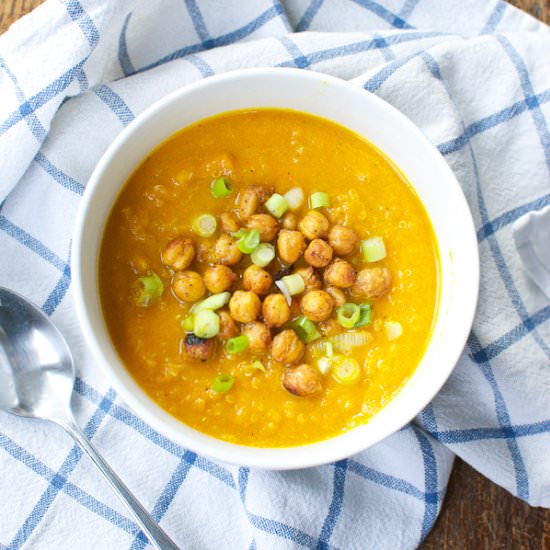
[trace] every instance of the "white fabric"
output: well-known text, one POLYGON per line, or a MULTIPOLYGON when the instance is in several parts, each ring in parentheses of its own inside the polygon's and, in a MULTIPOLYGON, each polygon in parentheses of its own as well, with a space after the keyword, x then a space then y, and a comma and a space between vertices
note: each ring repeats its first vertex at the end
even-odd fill
MULTIPOLYGON (((533 505, 550 506, 550 308, 548 299, 526 274, 512 236, 513 221, 550 204, 550 29, 499 0, 312 0, 225 0, 48 0, 0 38, 0 284, 24 294, 43 307, 66 336, 77 360, 78 375, 74 403, 78 420, 121 477, 183 548, 414 548, 429 532, 440 508, 455 453, 495 482, 533 505), (89 357, 73 311, 68 264, 72 225, 87 178, 108 144, 135 115, 170 91, 201 78, 239 67, 295 66, 339 76, 384 98, 411 118, 443 154, 462 185, 476 222, 481 260, 481 290, 478 310, 467 348, 446 386, 414 423, 373 448, 335 465, 287 473, 255 471, 216 464, 176 445, 150 429, 121 403, 89 357)), ((96 472, 58 428, 0 413, 0 543, 11 548, 136 548, 145 546, 128 514, 96 472)))
POLYGON ((513 226, 513 233, 516 245, 525 269, 534 281, 546 295, 550 300, 550 205, 538 211, 531 212, 521 217, 513 226))

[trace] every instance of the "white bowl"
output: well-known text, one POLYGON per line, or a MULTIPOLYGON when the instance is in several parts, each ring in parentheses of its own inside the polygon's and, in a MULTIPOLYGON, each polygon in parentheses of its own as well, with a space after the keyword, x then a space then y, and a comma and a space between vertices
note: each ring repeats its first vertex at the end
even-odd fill
POLYGON ((96 360, 124 401, 152 427, 187 448, 220 461, 270 469, 292 469, 319 465, 350 456, 375 444, 398 430, 416 416, 433 398, 448 378, 462 351, 473 320, 478 295, 479 275, 478 250, 472 218, 459 184, 438 151, 404 115, 378 97, 339 79, 312 72, 294 69, 259 69, 236 71, 209 78, 181 89, 160 100, 135 119, 115 140, 104 154, 89 180, 76 223, 72 254, 73 287, 78 316, 87 342, 96 360), (434 331, 424 357, 413 375, 396 397, 367 423, 343 434, 318 443, 286 448, 258 448, 228 443, 198 432, 169 415, 147 396, 124 367, 110 339, 101 311, 98 288, 98 260, 102 235, 107 218, 120 190, 134 170, 150 151, 177 131, 199 120, 222 112, 256 107, 290 108, 329 119, 365 137, 380 149, 401 169, 420 197, 432 222, 439 246, 441 267, 440 302, 434 331))

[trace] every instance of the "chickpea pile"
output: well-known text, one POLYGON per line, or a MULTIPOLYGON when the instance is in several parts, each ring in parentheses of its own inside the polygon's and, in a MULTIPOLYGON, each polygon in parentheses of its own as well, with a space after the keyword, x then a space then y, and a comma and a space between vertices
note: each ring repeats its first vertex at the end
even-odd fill
POLYGON ((297 318, 304 317, 315 323, 322 335, 329 337, 345 331, 336 318, 336 309, 347 302, 372 302, 387 293, 391 286, 391 273, 386 267, 370 266, 357 270, 351 261, 360 251, 360 238, 353 229, 339 224, 332 224, 321 209, 312 209, 300 218, 290 209, 278 218, 271 214, 265 204, 274 192, 266 187, 254 184, 241 191, 230 209, 217 217, 217 239, 206 255, 198 254, 200 241, 187 237, 177 237, 166 244, 161 254, 162 261, 172 274, 171 289, 177 299, 191 306, 206 298, 208 294, 231 293, 228 301, 216 311, 219 327, 215 336, 208 338, 199 337, 190 330, 185 335, 183 348, 188 357, 195 360, 206 361, 218 353, 227 353, 227 341, 241 335, 246 335, 247 352, 267 362, 272 360, 283 365, 282 384, 291 394, 307 397, 323 390, 323 378, 319 369, 302 362, 306 345, 293 325, 297 318), (239 248, 238 231, 258 230, 260 243, 271 243, 276 253, 272 261, 262 267, 253 263, 250 256, 239 248), (303 283, 303 291, 291 295, 281 291, 279 281, 287 275, 298 275, 303 283))

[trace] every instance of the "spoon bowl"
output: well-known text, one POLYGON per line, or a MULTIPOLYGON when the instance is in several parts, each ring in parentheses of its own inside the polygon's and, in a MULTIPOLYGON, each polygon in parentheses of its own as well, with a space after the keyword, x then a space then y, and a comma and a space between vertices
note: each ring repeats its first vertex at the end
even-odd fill
POLYGON ((72 356, 63 336, 43 312, 18 294, 0 287, 0 409, 21 416, 62 421, 70 414, 70 404, 75 374, 72 356))
POLYGON ((65 339, 48 317, 36 306, 22 296, 8 289, 0 287, 0 409, 19 416, 52 421, 63 427, 104 475, 111 486, 126 505, 140 527, 155 547, 162 550, 177 550, 177 546, 156 523, 94 448, 76 422, 71 411, 71 400, 75 377, 75 371, 73 359, 65 339))

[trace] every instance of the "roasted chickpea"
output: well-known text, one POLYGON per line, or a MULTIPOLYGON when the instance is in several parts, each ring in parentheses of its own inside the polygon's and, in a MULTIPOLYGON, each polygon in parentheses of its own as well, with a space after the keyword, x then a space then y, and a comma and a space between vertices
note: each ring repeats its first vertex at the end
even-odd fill
POLYGON ((193 271, 179 271, 174 274, 172 285, 173 290, 177 297, 186 302, 194 302, 200 299, 205 294, 206 289, 200 274, 193 271))
POLYGON ((269 242, 273 240, 277 234, 278 228, 278 222, 274 217, 268 214, 254 214, 248 218, 247 225, 248 229, 259 229, 261 242, 269 242))
POLYGON ((167 266, 177 271, 186 269, 192 262, 195 256, 195 252, 192 240, 188 238, 177 238, 172 240, 166 245, 161 254, 162 262, 167 266))
POLYGON ((273 359, 281 363, 290 364, 296 363, 302 357, 304 350, 304 345, 292 329, 287 329, 274 336, 271 348, 271 355, 273 359))
POLYGON ((260 296, 264 295, 268 293, 273 284, 272 276, 266 271, 258 266, 252 264, 244 271, 243 276, 242 283, 244 290, 250 290, 260 296))
POLYGON ((237 242, 234 238, 227 234, 223 234, 216 241, 212 255, 212 260, 216 263, 232 266, 237 264, 242 259, 242 254, 237 245, 237 242))
POLYGON ((238 215, 241 220, 246 220, 256 212, 257 208, 267 200, 270 194, 269 190, 264 187, 257 185, 249 185, 245 190, 240 193, 237 201, 238 211, 238 215))
POLYGON ((259 321, 255 321, 246 324, 242 333, 248 337, 249 343, 249 348, 252 353, 259 354, 263 353, 270 346, 272 341, 270 329, 263 323, 259 321))
POLYGON ((232 212, 225 212, 220 215, 220 220, 221 226, 223 231, 227 233, 232 233, 238 231, 240 227, 237 220, 235 216, 232 212))
POLYGON ((306 247, 305 241, 303 236, 299 231, 281 230, 279 233, 277 243, 277 249, 279 257, 282 261, 288 264, 293 264, 301 257, 306 247))
POLYGON ((229 302, 229 308, 232 318, 237 321, 243 323, 248 323, 255 320, 258 316, 260 311, 261 305, 260 299, 258 297, 254 292, 237 290, 232 296, 229 302))
POLYGON ((305 291, 322 288, 322 283, 319 277, 315 271, 312 266, 308 266, 299 268, 294 271, 295 274, 299 274, 303 280, 305 285, 305 291))
POLYGON ((237 276, 230 268, 224 265, 217 265, 208 267, 204 274, 204 282, 208 290, 213 293, 219 293, 228 290, 236 280, 237 276))
POLYGON ((275 327, 279 327, 286 323, 290 317, 290 309, 283 294, 270 294, 265 299, 262 305, 262 316, 267 325, 275 327))
POLYGON ((329 318, 319 323, 318 326, 324 336, 328 337, 336 335, 343 331, 343 327, 333 318, 329 318))
POLYGON ((336 307, 340 306, 347 302, 346 296, 344 292, 339 288, 331 286, 330 286, 325 289, 328 294, 330 294, 334 301, 336 307))
POLYGON ((313 321, 324 321, 331 315, 334 307, 334 302, 332 297, 327 292, 320 290, 313 290, 306 293, 301 300, 301 308, 304 315, 313 321))
POLYGON ((310 242, 304 254, 304 258, 311 266, 319 268, 324 267, 328 265, 332 259, 333 251, 330 245, 324 240, 316 238, 310 242))
POLYGON ((192 333, 188 333, 184 339, 184 347, 187 354, 190 358, 198 360, 205 361, 212 357, 214 353, 216 345, 216 338, 205 339, 197 337, 192 333))
POLYGON ((350 288, 354 283, 356 279, 356 272, 353 266, 347 261, 337 258, 329 265, 327 267, 324 272, 324 279, 326 284, 340 288, 350 288))
POLYGON ((217 312, 220 319, 220 330, 218 334, 219 338, 226 340, 233 337, 237 336, 239 332, 237 325, 227 310, 222 310, 217 312))
POLYGON ((298 225, 298 219, 297 215, 292 212, 288 212, 283 216, 282 221, 282 227, 285 229, 292 230, 296 230, 296 229, 298 225))
POLYGON ((329 231, 329 221, 322 213, 316 210, 312 210, 298 223, 298 228, 307 239, 312 240, 318 238, 326 239, 329 231))
POLYGON ((330 228, 328 236, 329 242, 336 254, 342 256, 352 255, 357 249, 359 244, 359 238, 355 232, 350 228, 340 225, 335 225, 330 228))
POLYGON ((371 299, 375 299, 379 298, 388 292, 391 286, 391 274, 388 268, 384 267, 374 267, 362 269, 357 275, 357 278, 351 290, 353 295, 362 298, 371 299))
POLYGON ((319 371, 307 364, 302 364, 298 366, 285 368, 283 372, 282 383, 286 390, 297 396, 310 396, 322 390, 321 376, 319 371))

